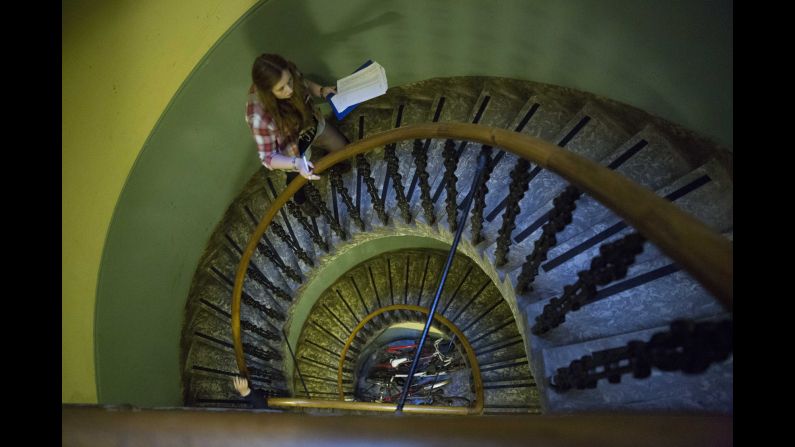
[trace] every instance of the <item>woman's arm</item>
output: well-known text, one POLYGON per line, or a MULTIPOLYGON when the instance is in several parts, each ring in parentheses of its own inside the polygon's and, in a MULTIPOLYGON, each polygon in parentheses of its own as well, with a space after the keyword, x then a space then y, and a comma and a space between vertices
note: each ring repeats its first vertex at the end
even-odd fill
POLYGON ((336 87, 324 86, 322 87, 318 84, 314 82, 307 79, 307 84, 309 88, 310 92, 313 96, 318 97, 325 99, 328 94, 332 93, 336 93, 336 87))
POLYGON ((320 178, 312 172, 314 168, 313 164, 307 160, 305 165, 303 158, 292 157, 280 154, 273 154, 271 157, 271 168, 297 172, 302 176, 310 180, 316 180, 320 178))

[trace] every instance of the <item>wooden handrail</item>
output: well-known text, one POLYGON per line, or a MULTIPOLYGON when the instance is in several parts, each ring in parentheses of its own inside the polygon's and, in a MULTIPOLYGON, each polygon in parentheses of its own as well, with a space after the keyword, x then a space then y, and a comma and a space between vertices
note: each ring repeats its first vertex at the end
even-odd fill
MULTIPOLYGON (((538 138, 507 130, 472 124, 456 123, 427 123, 411 125, 379 133, 351 144, 342 150, 330 153, 315 164, 315 173, 320 174, 339 162, 388 144, 406 140, 430 138, 449 138, 491 145, 511 152, 559 175, 591 196, 622 218, 696 279, 728 309, 732 310, 733 294, 733 248, 731 242, 673 204, 649 190, 599 164, 538 138)), ((240 372, 248 376, 240 334, 240 302, 243 283, 250 260, 258 243, 278 211, 308 180, 298 175, 275 199, 253 233, 242 255, 235 278, 232 300, 232 332, 236 359, 240 372)))
MULTIPOLYGON (((303 408, 332 409, 356 411, 388 412, 393 413, 397 410, 397 403, 355 402, 340 400, 328 400, 296 398, 268 398, 268 406, 279 408, 303 408)), ((424 414, 447 415, 463 416, 477 414, 474 408, 457 406, 406 405, 402 408, 404 413, 424 414)))
MULTIPOLYGON (((475 406, 469 408, 465 414, 481 414, 484 406, 484 398, 482 380, 480 373, 479 365, 474 350, 469 343, 466 337, 457 326, 443 316, 438 314, 434 314, 434 319, 453 332, 460 342, 465 351, 472 373, 475 390, 475 406)), ((347 353, 357 334, 371 320, 379 315, 387 312, 403 310, 419 312, 428 315, 429 309, 421 306, 396 304, 380 308, 372 312, 368 315, 355 327, 346 341, 344 348, 340 355, 338 370, 338 389, 340 400, 344 400, 344 392, 342 384, 343 378, 343 369, 345 362, 347 353)))

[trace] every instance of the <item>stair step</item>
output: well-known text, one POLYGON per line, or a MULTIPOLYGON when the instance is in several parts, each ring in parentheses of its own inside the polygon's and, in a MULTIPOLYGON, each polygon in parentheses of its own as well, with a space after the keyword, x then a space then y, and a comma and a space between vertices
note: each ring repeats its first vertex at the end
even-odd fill
MULTIPOLYGON (((596 244, 589 242, 611 228, 619 228, 621 220, 611 212, 608 217, 599 222, 593 222, 590 227, 553 248, 549 253, 546 261, 541 267, 533 285, 534 289, 528 296, 532 301, 550 297, 561 292, 562 287, 575 281, 577 272, 588 269, 592 258, 598 254, 599 246, 616 240, 635 230, 627 226, 596 244), (575 253, 577 254, 560 265, 561 260, 575 253)), ((714 166, 708 164, 689 173, 657 191, 658 195, 664 197, 671 194, 679 196, 673 203, 717 231, 722 231, 732 224, 732 189, 711 180, 709 174, 714 166)), ((636 262, 641 263, 664 255, 651 242, 646 242, 642 253, 636 257, 636 262)), ((516 268, 512 274, 513 278, 517 277, 520 269, 516 268)))
POLYGON ((485 368, 481 368, 481 375, 485 386, 495 386, 503 384, 516 384, 525 387, 536 387, 535 379, 532 376, 526 356, 523 360, 512 361, 508 362, 501 362, 485 368))
MULTIPOLYGON (((606 166, 620 163, 615 170, 636 182, 653 190, 663 187, 690 171, 687 163, 661 134, 651 126, 646 126, 643 130, 631 138, 609 156, 600 162, 606 166)), ((535 212, 524 218, 525 222, 524 228, 518 227, 513 237, 512 249, 515 259, 523 260, 534 249, 534 243, 542 234, 542 227, 548 220, 548 215, 554 208, 553 200, 551 199, 535 212)), ((583 194, 577 202, 572 221, 564 230, 556 234, 556 239, 560 243, 590 227, 594 222, 598 222, 613 214, 610 210, 602 205, 587 194, 583 194)), ((561 190, 553 198, 557 197, 561 190)))
MULTIPOLYGON (((626 277, 617 284, 662 270, 662 276, 586 305, 579 310, 568 313, 564 324, 536 338, 535 342, 547 346, 555 346, 581 342, 664 325, 678 318, 704 318, 725 313, 723 307, 716 299, 688 274, 682 270, 664 269, 672 264, 666 257, 631 266, 626 277)), ((535 318, 542 313, 544 307, 550 300, 545 300, 524 306, 524 311, 528 328, 535 324, 535 318)), ((599 293, 616 286, 612 284, 598 288, 599 293)))
POLYGON ((508 387, 506 388, 484 388, 484 399, 486 408, 491 408, 500 406, 504 409, 507 406, 531 409, 533 402, 538 402, 539 393, 535 387, 508 387))
MULTIPOLYGON (((631 136, 610 121, 605 119, 603 113, 599 107, 592 103, 588 103, 579 111, 554 140, 558 145, 587 158, 597 161, 611 153, 631 136)), ((531 165, 529 188, 519 202, 520 213, 517 217, 517 221, 526 215, 530 216, 546 203, 559 194, 569 183, 551 171, 543 169, 539 166, 531 165)), ((503 210, 490 222, 484 226, 484 233, 491 235, 488 242, 495 242, 503 223, 503 210)), ((493 243, 484 250, 493 259, 497 245, 493 243)), ((506 198, 510 182, 509 177, 505 179, 508 184, 502 192, 506 198)), ((511 234, 511 237, 520 230, 522 226, 518 225, 511 234)), ((495 215, 492 209, 488 217, 495 215)), ((520 262, 517 258, 513 263, 520 262)))

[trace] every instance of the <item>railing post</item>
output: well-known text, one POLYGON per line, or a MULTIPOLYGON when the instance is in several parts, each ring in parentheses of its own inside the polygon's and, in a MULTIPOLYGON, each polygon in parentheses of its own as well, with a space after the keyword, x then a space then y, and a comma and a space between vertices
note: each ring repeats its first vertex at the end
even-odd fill
MULTIPOLYGON (((396 408, 396 412, 400 413, 404 406, 410 388, 411 382, 415 373, 429 330, 434 318, 434 314, 440 300, 441 294, 462 234, 471 205, 473 195, 468 195, 465 200, 464 209, 460 218, 452 245, 433 301, 428 314, 428 318, 425 325, 411 365, 409 373, 406 379, 401 397, 396 408)), ((488 161, 488 157, 485 151, 481 150, 478 159, 477 171, 472 184, 472 188, 475 188, 484 172, 488 161)))

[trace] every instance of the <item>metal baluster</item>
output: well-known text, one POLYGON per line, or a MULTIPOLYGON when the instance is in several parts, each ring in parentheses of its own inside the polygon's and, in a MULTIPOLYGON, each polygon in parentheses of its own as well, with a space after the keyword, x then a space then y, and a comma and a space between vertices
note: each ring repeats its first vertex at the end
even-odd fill
POLYGON ((444 144, 443 153, 445 172, 442 180, 446 191, 446 210, 451 231, 456 231, 457 220, 457 193, 456 189, 458 177, 454 174, 457 167, 457 160, 454 141, 451 139, 447 139, 444 144))
POLYGON ((553 200, 554 207, 549 216, 548 222, 544 225, 542 234, 534 243, 534 251, 526 257, 526 261, 517 280, 517 291, 522 294, 532 289, 531 284, 537 275, 541 263, 546 260, 549 250, 557 244, 556 235, 572 222, 572 213, 576 207, 576 202, 583 193, 573 185, 569 185, 560 195, 553 200))
POLYGON ((395 196, 403 218, 406 223, 410 223, 412 219, 410 211, 410 207, 403 189, 402 178, 401 174, 399 172, 399 161, 395 151, 397 146, 394 143, 386 146, 384 157, 387 163, 387 174, 392 180, 395 196))
MULTIPOLYGON (((365 227, 360 215, 360 210, 354 205, 353 200, 344 184, 341 175, 336 170, 332 170, 330 177, 332 183, 342 198, 348 210, 348 213, 354 221, 355 221, 362 231, 364 231, 365 227)), ((346 240, 346 236, 341 234, 340 237, 346 240)), ((341 231, 342 229, 337 223, 337 225, 341 231)))
MULTIPOLYGON (((309 183, 305 186, 308 198, 324 217, 329 224, 333 231, 335 231, 342 240, 348 239, 346 233, 342 228, 338 221, 332 217, 330 210, 327 208, 325 203, 321 197, 319 190, 311 184, 309 183)), ((339 174, 332 173, 331 177, 333 182, 335 175, 339 178, 339 174)))
POLYGON ((367 187, 371 200, 371 204, 376 211, 383 224, 386 225, 388 221, 388 217, 385 211, 384 205, 381 201, 379 197, 377 188, 375 184, 375 180, 371 174, 371 168, 369 162, 364 154, 358 154, 356 155, 358 169, 362 176, 367 187))
POLYGON ((324 241, 320 235, 310 223, 297 204, 292 199, 286 204, 291 215, 296 218, 309 235, 313 242, 319 246, 325 251, 328 252, 329 248, 328 244, 324 241))
POLYGON ((416 170, 418 173, 419 184, 421 193, 420 194, 422 207, 429 224, 432 225, 436 222, 436 218, 434 214, 433 207, 430 194, 429 175, 427 171, 427 153, 424 149, 421 140, 415 140, 412 152, 415 160, 416 170))
POLYGON ((274 233, 288 245, 299 259, 308 265, 314 267, 314 263, 305 251, 298 245, 297 245, 278 222, 273 221, 269 227, 269 229, 272 229, 274 233))
POLYGON ((604 244, 599 248, 600 255, 593 258, 589 269, 578 272, 579 279, 573 284, 564 287, 564 292, 560 298, 552 298, 548 304, 544 306, 542 313, 536 318, 536 323, 532 328, 532 334, 541 335, 558 326, 564 322, 566 313, 570 311, 576 311, 593 300, 597 294, 596 285, 604 285, 626 276, 628 268, 634 261, 636 255, 642 252, 645 238, 638 233, 632 233, 612 243, 604 244))
POLYGON ((509 249, 511 233, 516 226, 516 218, 521 211, 519 204, 528 188, 529 180, 529 175, 528 171, 530 164, 527 160, 519 158, 513 170, 510 175, 512 180, 509 189, 509 193, 501 227, 498 232, 497 245, 495 252, 496 266, 504 266, 507 262, 507 256, 509 249))
POLYGON ((481 233, 483 225, 483 214, 486 204, 485 198, 488 192, 487 184, 491 173, 498 160, 492 161, 491 157, 492 147, 488 145, 481 145, 481 153, 484 153, 487 158, 487 167, 482 178, 474 192, 473 202, 474 201, 471 220, 471 227, 472 243, 476 245, 484 240, 481 233))

